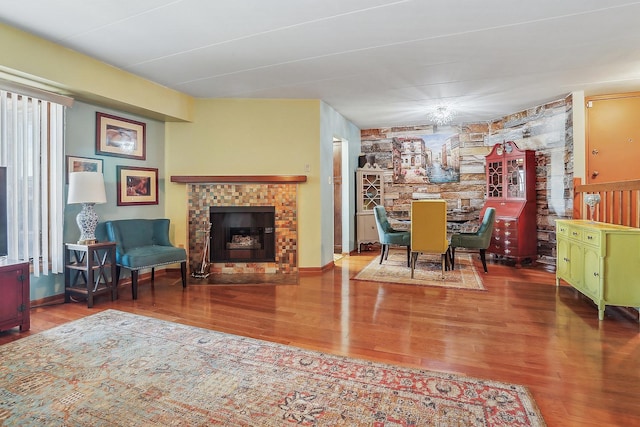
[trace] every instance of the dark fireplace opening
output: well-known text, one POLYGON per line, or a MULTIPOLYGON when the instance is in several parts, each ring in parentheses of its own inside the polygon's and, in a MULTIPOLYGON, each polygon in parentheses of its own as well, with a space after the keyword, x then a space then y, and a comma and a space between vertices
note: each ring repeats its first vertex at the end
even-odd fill
POLYGON ((275 262, 275 207, 271 206, 247 207, 236 206, 238 207, 210 207, 211 232, 210 237, 210 262, 275 262))

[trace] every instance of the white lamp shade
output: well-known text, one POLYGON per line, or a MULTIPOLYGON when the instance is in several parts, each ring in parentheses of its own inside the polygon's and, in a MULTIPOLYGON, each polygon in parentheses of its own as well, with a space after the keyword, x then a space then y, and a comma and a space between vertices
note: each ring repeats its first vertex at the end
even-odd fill
POLYGON ((67 204, 83 203, 106 203, 106 197, 103 174, 98 172, 71 172, 69 175, 69 187, 67 204))

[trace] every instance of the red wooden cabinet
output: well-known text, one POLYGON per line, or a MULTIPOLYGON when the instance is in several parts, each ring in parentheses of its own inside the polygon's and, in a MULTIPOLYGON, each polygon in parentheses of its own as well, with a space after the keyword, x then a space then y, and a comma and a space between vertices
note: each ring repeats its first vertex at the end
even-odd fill
POLYGON ((0 330, 6 330, 19 325, 20 331, 27 331, 30 327, 30 300, 29 277, 29 263, 20 261, 13 261, 4 259, 0 261, 0 330))
POLYGON ((535 150, 520 150, 513 141, 495 144, 492 150, 486 157, 486 193, 487 199, 480 217, 487 207, 494 207, 496 211, 496 219, 491 243, 487 251, 496 255, 515 259, 517 268, 521 266, 522 260, 528 259, 535 264, 537 257, 536 193, 535 188, 536 177, 535 150))

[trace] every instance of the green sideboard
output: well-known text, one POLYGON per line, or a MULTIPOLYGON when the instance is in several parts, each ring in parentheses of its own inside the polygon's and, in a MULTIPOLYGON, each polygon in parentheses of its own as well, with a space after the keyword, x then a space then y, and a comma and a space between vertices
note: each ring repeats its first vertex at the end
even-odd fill
POLYGON ((631 227, 583 220, 556 220, 557 253, 556 276, 557 287, 561 278, 589 298, 598 306, 598 318, 603 321, 605 305, 640 307, 640 228, 631 227))

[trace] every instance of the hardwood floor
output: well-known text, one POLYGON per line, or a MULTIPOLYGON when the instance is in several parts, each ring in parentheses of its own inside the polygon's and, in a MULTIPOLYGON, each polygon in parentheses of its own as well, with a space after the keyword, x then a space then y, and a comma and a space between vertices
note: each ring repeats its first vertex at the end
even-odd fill
MULTIPOLYGON (((141 283, 138 301, 132 301, 130 287, 120 288, 118 301, 112 302, 101 296, 91 310, 83 302, 32 308, 32 330, 22 335, 15 329, 0 334, 2 344, 105 309, 111 308, 235 334, 336 354, 405 366, 456 373, 481 378, 521 384, 528 387, 549 426, 640 426, 640 329, 637 312, 607 307, 605 320, 599 322, 595 305, 568 286, 555 287, 555 275, 540 268, 516 269, 489 261, 489 273, 482 276, 487 291, 469 291, 349 280, 378 253, 369 252, 341 258, 334 269, 321 274, 301 275, 297 285, 191 285, 183 292, 178 274, 157 277, 155 285, 141 283)), ((476 269, 483 270, 476 259, 476 269)))

